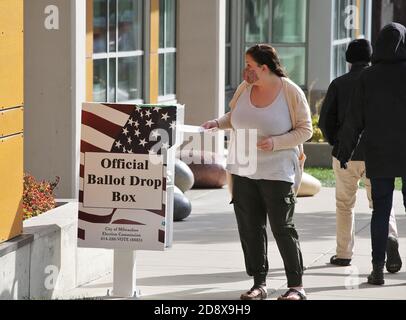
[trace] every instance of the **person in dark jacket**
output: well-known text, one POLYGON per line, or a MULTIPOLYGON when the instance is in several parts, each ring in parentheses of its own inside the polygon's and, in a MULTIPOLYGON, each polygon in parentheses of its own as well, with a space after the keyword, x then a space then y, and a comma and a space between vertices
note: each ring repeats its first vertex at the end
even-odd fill
MULTIPOLYGON (((367 69, 371 61, 372 49, 370 42, 365 39, 356 39, 350 43, 346 52, 346 61, 351 64, 350 72, 334 80, 329 87, 320 112, 319 126, 328 142, 333 146, 333 168, 336 180, 336 254, 331 257, 330 263, 339 266, 347 266, 351 264, 351 260, 354 252, 354 240, 355 236, 354 225, 354 209, 356 200, 356 196, 360 180, 363 179, 365 184, 368 199, 372 210, 371 185, 365 174, 364 149, 364 143, 362 137, 348 165, 348 170, 342 169, 337 159, 339 144, 338 133, 344 124, 345 116, 349 103, 351 94, 363 70, 367 69)), ((388 258, 387 269, 391 272, 397 272, 401 269, 402 262, 398 251, 390 248, 396 248, 398 235, 394 212, 392 209, 389 227, 388 248, 388 258)))
POLYGON ((372 60, 373 65, 361 73, 350 101, 343 127, 338 136, 340 141, 338 155, 341 166, 345 169, 357 145, 361 132, 364 139, 366 174, 371 181, 373 206, 373 213, 371 221, 372 255, 373 270, 368 279, 368 283, 376 285, 384 285, 384 279, 383 270, 385 262, 385 254, 388 235, 389 218, 392 206, 395 177, 401 177, 403 181, 403 190, 404 202, 406 195, 406 127, 405 123, 406 115, 406 29, 402 24, 392 23, 383 28, 378 37, 372 60))

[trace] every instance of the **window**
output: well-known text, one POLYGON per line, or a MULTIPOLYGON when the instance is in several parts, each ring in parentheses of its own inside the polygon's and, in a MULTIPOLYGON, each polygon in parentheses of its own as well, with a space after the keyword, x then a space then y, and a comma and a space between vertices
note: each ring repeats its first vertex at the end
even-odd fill
POLYGON ((244 28, 245 34, 245 47, 247 48, 258 43, 264 43, 269 42, 269 20, 270 14, 269 7, 270 9, 269 0, 245 0, 244 28))
POLYGON ((290 78, 297 84, 304 87, 306 83, 307 49, 306 39, 307 33, 307 1, 299 0, 272 0, 272 35, 271 42, 278 51, 281 61, 285 68, 290 78))
POLYGON ((306 43, 306 1, 294 0, 273 0, 273 19, 272 38, 275 43, 306 43))
POLYGON ((93 39, 94 45, 93 54, 94 66, 93 89, 93 100, 96 102, 127 102, 142 103, 144 96, 143 92, 144 48, 143 28, 144 24, 144 0, 94 0, 94 6, 93 39))
POLYGON ((227 12, 226 73, 226 89, 230 90, 235 89, 242 79, 241 74, 244 67, 245 60, 244 53, 250 47, 258 43, 269 43, 274 46, 277 50, 281 60, 290 78, 300 86, 306 86, 307 48, 307 5, 308 1, 304 0, 227 0, 227 12))
POLYGON ((332 79, 336 78, 348 72, 348 65, 346 61, 345 53, 349 43, 354 39, 359 38, 365 38, 367 31, 367 8, 368 2, 365 0, 334 0, 333 23, 333 38, 332 71, 332 79), (353 15, 354 19, 351 18, 353 15))
POLYGON ((159 48, 158 52, 159 56, 159 101, 170 100, 175 100, 176 82, 176 7, 177 3, 176 0, 160 0, 160 27, 159 48))

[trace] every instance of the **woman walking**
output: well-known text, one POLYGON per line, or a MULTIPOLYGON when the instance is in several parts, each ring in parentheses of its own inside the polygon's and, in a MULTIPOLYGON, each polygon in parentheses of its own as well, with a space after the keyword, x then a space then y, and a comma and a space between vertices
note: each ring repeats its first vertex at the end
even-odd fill
POLYGON ((303 91, 286 76, 275 49, 269 45, 262 44, 251 47, 246 53, 246 68, 244 74, 245 81, 238 88, 230 104, 231 111, 219 119, 209 121, 202 125, 206 129, 216 128, 223 129, 233 128, 233 137, 230 144, 227 170, 232 176, 232 199, 245 261, 247 274, 253 278, 254 284, 252 288, 240 296, 244 300, 255 300, 267 298, 266 277, 268 272, 266 223, 268 217, 272 232, 283 260, 289 288, 286 293, 278 298, 282 300, 302 300, 306 299, 302 281, 303 269, 303 261, 297 233, 293 221, 293 217, 296 201, 295 192, 298 187, 298 180, 301 176, 301 144, 312 137, 312 128, 310 110, 303 91), (256 134, 255 152, 251 152, 247 140, 253 129, 256 134), (240 161, 237 159, 248 159, 248 167, 240 161))

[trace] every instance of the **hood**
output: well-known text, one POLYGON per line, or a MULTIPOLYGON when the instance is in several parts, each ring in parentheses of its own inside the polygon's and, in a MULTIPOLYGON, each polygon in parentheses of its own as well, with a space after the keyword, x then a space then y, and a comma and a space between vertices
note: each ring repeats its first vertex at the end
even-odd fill
POLYGON ((403 25, 396 23, 392 23, 387 25, 383 28, 379 34, 376 42, 372 60, 373 64, 382 63, 394 63, 402 61, 406 61, 406 29, 403 25))

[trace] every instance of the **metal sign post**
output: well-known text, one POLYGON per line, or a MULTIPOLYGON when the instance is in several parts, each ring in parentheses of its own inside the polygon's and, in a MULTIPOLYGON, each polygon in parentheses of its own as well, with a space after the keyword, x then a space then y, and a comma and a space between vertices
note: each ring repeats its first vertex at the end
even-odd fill
POLYGON ((114 297, 133 298, 138 298, 141 296, 141 292, 137 289, 136 284, 136 251, 133 251, 121 249, 115 249, 114 252, 113 279, 113 289, 112 294, 114 297))

